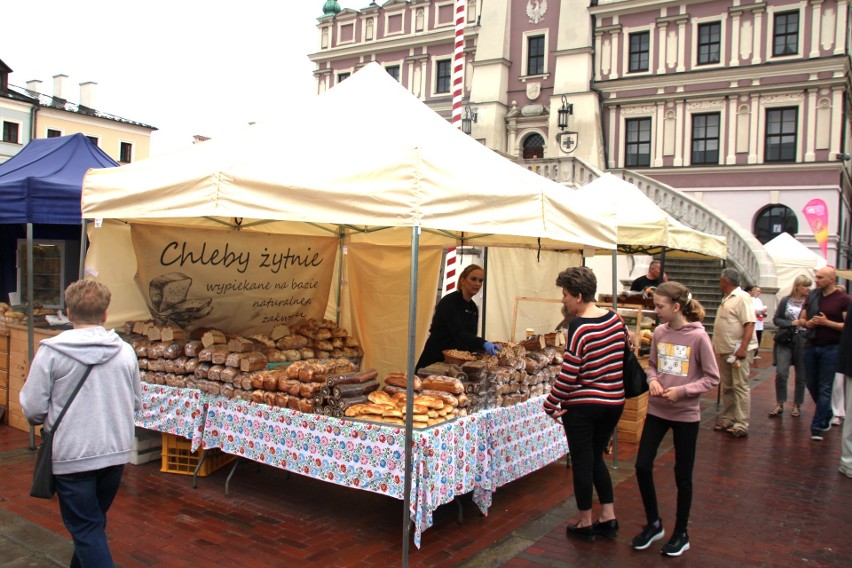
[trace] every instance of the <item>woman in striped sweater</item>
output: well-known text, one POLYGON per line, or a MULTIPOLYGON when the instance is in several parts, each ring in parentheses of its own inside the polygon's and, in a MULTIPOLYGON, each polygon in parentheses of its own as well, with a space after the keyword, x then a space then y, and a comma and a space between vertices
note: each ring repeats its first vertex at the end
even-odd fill
POLYGON ((614 511, 612 482, 603 456, 609 440, 621 416, 625 400, 622 374, 627 330, 618 315, 595 304, 596 278, 592 270, 586 267, 568 268, 559 274, 555 284, 563 290, 563 303, 571 314, 578 316, 569 324, 566 348, 560 373, 544 405, 544 411, 556 420, 563 422, 572 456, 574 492, 579 513, 578 518, 569 522, 566 531, 568 536, 592 542, 598 535, 613 539, 618 535, 618 524, 614 511), (592 520, 592 487, 597 491, 602 509, 596 521, 592 520))

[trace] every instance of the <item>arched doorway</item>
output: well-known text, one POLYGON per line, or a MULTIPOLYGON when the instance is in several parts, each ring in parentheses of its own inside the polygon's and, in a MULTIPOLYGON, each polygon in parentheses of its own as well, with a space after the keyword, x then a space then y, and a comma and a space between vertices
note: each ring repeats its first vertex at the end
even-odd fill
POLYGON ((755 217, 753 231, 756 238, 763 244, 768 242, 783 232, 788 232, 791 236, 795 236, 798 231, 798 219, 796 213, 787 206, 779 204, 772 204, 764 207, 759 211, 755 217))
POLYGON ((539 159, 543 158, 544 150, 544 139, 539 133, 534 133, 527 136, 524 140, 522 146, 522 155, 523 159, 539 159))

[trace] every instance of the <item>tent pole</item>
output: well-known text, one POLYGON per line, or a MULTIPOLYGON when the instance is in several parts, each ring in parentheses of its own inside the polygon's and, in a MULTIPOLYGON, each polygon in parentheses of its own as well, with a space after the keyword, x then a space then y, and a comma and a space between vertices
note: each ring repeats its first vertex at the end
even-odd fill
POLYGON ((342 307, 342 290, 343 274, 344 242, 344 234, 342 230, 338 234, 339 241, 338 254, 338 276, 337 287, 336 310, 336 324, 340 325, 340 318, 342 307))
MULTIPOLYGON (((413 380, 408 380, 406 390, 405 449, 405 463, 403 533, 402 568, 408 568, 411 524, 410 505, 410 497, 413 467, 412 460, 413 416, 413 403, 414 397, 413 380)), ((417 284, 419 261, 419 245, 420 227, 416 226, 412 228, 411 243, 411 261, 409 299, 409 323, 406 371, 408 377, 414 377, 415 363, 414 356, 416 321, 417 293, 417 284)))
MULTIPOLYGON (((28 352, 28 357, 26 371, 28 372, 34 356, 34 278, 33 274, 34 270, 33 263, 33 223, 27 223, 26 235, 27 237, 27 296, 26 300, 27 304, 28 352)), ((30 449, 35 449, 35 432, 34 428, 31 424, 29 428, 30 449)))
MULTIPOLYGON (((618 249, 612 251, 612 298, 613 308, 617 313, 618 303, 617 299, 618 293, 618 280, 617 269, 618 249)), ((613 470, 618 468, 617 462, 618 454, 618 429, 616 428, 613 434, 613 470)))
POLYGON ((88 246, 87 229, 87 223, 86 219, 82 219, 80 254, 78 278, 80 280, 84 279, 85 273, 85 257, 88 246))

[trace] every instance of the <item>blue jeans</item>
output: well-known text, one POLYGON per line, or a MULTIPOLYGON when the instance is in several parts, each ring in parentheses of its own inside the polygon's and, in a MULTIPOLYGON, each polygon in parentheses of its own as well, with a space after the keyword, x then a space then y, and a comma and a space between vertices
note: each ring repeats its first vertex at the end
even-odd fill
POLYGON ((123 471, 125 465, 116 465, 97 470, 54 476, 63 523, 71 535, 74 543, 74 555, 70 564, 70 568, 112 568, 114 565, 109 548, 105 531, 106 525, 106 515, 118 491, 123 471))
POLYGON ((816 404, 816 411, 811 426, 812 431, 828 429, 832 418, 831 401, 831 395, 836 369, 839 348, 837 344, 821 346, 807 345, 805 352, 805 363, 807 388, 816 404))

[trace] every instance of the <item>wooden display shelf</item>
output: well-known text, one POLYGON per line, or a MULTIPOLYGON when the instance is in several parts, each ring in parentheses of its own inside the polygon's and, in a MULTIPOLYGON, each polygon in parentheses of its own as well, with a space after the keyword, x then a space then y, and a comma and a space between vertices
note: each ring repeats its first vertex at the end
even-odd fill
MULTIPOLYGON (((8 331, 9 353, 8 386, 8 407, 6 413, 9 425, 16 429, 29 432, 29 424, 23 414, 19 401, 21 390, 26 380, 29 368, 27 326, 7 323, 5 327, 8 331)), ((62 330, 44 329, 34 327, 34 352, 38 350, 41 340, 57 335, 62 330)))

